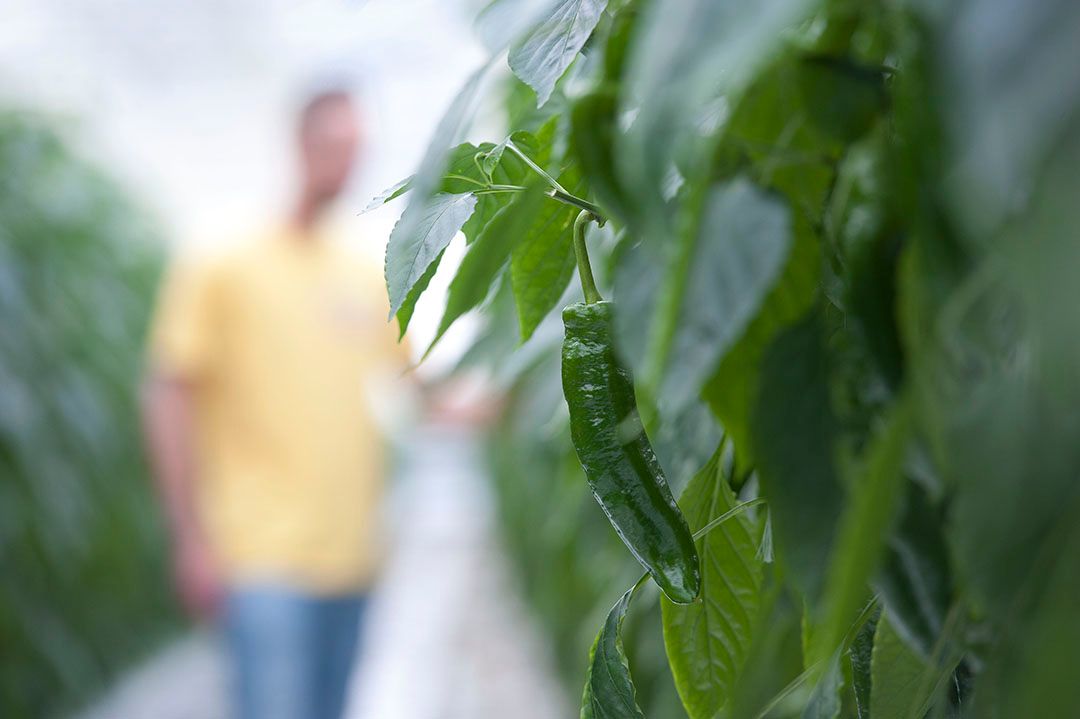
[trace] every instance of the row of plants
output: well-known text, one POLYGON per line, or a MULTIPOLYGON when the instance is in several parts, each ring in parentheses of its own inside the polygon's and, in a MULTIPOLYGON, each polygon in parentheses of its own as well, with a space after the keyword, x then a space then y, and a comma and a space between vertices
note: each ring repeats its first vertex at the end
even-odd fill
POLYGON ((452 103, 417 173, 375 201, 410 195, 387 246, 386 277, 391 307, 403 333, 447 246, 460 231, 468 248, 449 286, 438 337, 460 316, 479 307, 488 327, 467 360, 494 363, 512 386, 506 419, 494 433, 493 460, 508 536, 570 680, 583 687, 581 717, 1015 717, 1071 716, 1080 696, 1070 673, 1080 652, 1076 578, 1080 445, 1076 440, 1080 345, 1076 340, 1077 189, 1080 5, 1054 0, 760 0, 496 0, 478 20, 493 54, 452 103), (515 79, 508 103, 512 133, 484 144, 460 143, 492 68, 506 54, 515 79))
POLYGON ((140 440, 135 392, 141 371, 144 335, 162 261, 155 231, 110 180, 81 157, 41 117, 10 111, 0 114, 0 334, 0 568, 0 716, 33 719, 66 715, 114 680, 118 672, 178 627, 178 617, 168 593, 164 537, 153 503, 140 440))

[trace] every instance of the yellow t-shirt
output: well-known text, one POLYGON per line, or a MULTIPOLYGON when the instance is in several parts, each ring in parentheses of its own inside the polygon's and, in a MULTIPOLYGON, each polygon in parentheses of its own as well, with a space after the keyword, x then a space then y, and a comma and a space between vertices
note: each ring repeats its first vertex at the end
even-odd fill
POLYGON ((201 519, 229 580, 282 579, 312 591, 329 594, 363 588, 371 579, 379 560, 377 518, 383 479, 382 441, 372 411, 373 398, 390 398, 407 360, 396 340, 396 327, 386 322, 388 304, 379 269, 321 238, 303 238, 281 229, 214 258, 177 263, 164 286, 153 330, 151 352, 155 371, 194 383, 198 461, 197 488, 201 519))

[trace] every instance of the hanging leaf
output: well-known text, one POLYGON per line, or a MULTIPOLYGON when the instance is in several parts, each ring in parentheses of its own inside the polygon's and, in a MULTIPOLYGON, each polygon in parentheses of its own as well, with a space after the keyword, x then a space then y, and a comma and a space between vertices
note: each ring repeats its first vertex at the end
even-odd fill
POLYGON ((746 329, 742 337, 731 347, 704 389, 704 397, 734 443, 738 460, 745 465, 752 466, 755 462, 750 435, 751 414, 761 382, 763 355, 777 335, 809 310, 816 292, 820 274, 819 253, 816 239, 806 234, 796 232, 788 260, 780 277, 764 301, 757 316, 746 329))
POLYGON ((778 336, 762 359, 761 389, 751 423, 754 452, 763 493, 770 506, 776 554, 785 570, 814 606, 819 595, 833 540, 834 530, 844 504, 843 492, 838 480, 833 456, 836 428, 829 395, 829 370, 820 321, 815 312, 778 336))
POLYGON ((438 193, 422 205, 410 204, 396 225, 388 242, 385 269, 391 307, 390 317, 394 316, 406 301, 409 293, 424 275, 471 215, 476 207, 477 197, 471 193, 455 194, 438 193))
POLYGON ((893 628, 886 613, 878 621, 873 643, 871 672, 872 684, 870 700, 871 710, 870 715, 875 719, 909 719, 916 714, 927 698, 920 691, 924 686, 923 680, 926 664, 899 636, 893 628))
POLYGON ((514 74, 531 87, 537 94, 538 105, 542 105, 549 99, 557 81, 569 67, 591 34, 607 5, 607 0, 559 0, 547 15, 524 41, 512 48, 509 55, 509 64, 514 74))
POLYGON ((537 221, 544 203, 551 202, 536 186, 520 195, 511 203, 501 209, 471 245, 450 285, 445 310, 436 334, 425 353, 429 354, 446 331, 456 319, 484 300, 502 267, 506 264, 514 247, 537 221))
POLYGON ((583 696, 581 715, 582 719, 644 719, 644 715, 636 702, 635 693, 620 631, 636 587, 628 590, 612 608, 590 651, 589 664, 583 696))
POLYGON ((565 291, 574 273, 575 263, 572 242, 572 227, 578 212, 577 208, 549 200, 512 253, 511 266, 511 278, 518 315, 521 341, 528 340, 539 323, 549 314, 565 291))
POLYGON ((684 240, 689 246, 684 250, 684 271, 668 277, 662 295, 675 296, 668 301, 661 300, 666 311, 652 331, 661 337, 671 335, 668 359, 659 397, 662 406, 675 415, 698 396, 702 385, 754 317, 777 279, 787 259, 791 236, 789 211, 782 201, 765 193, 744 178, 738 178, 710 189, 705 198, 696 232, 684 240))
POLYGON ((362 210, 360 214, 364 214, 374 210, 404 194, 410 190, 413 176, 411 175, 396 183, 392 186, 373 198, 362 210))
POLYGON ((421 277, 412 288, 396 315, 398 321, 399 341, 404 337, 415 310, 416 304, 422 294, 426 290, 438 268, 444 253, 444 248, 435 258, 421 277))
POLYGON ((870 591, 868 584, 882 555, 895 518, 904 487, 902 464, 910 435, 911 417, 910 406, 905 399, 900 399, 884 427, 871 443, 865 461, 865 468, 855 482, 841 518, 835 547, 830 561, 823 600, 824 616, 816 634, 811 661, 828 656, 834 651, 870 591))

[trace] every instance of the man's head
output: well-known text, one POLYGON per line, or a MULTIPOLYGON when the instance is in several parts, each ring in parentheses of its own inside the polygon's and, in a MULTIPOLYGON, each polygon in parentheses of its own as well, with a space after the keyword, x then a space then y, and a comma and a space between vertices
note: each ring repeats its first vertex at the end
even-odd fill
POLYGON ((311 201, 321 204, 331 201, 342 192, 347 182, 354 163, 361 138, 359 114, 348 94, 340 89, 316 93, 304 106, 300 113, 298 127, 301 170, 305 193, 311 201))

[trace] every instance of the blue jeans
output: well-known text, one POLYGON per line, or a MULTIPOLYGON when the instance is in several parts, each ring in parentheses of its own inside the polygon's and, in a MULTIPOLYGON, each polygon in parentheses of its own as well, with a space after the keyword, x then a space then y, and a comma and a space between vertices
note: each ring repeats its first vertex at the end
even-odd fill
POLYGON ((233 674, 235 719, 340 719, 358 642, 361 619, 367 599, 359 595, 329 598, 314 596, 291 588, 275 585, 255 585, 231 590, 225 600, 223 627, 233 674))

